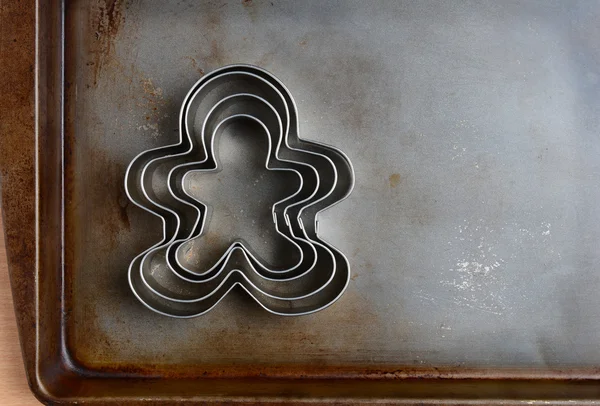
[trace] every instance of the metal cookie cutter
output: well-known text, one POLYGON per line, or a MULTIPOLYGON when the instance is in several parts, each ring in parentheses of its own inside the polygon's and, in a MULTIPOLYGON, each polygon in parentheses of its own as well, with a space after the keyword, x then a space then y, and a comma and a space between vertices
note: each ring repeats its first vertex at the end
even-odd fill
POLYGON ((262 69, 244 65, 237 65, 224 68, 207 75, 194 86, 184 101, 181 113, 180 143, 140 154, 131 164, 126 174, 126 191, 135 204, 159 216, 163 221, 163 240, 133 259, 129 274, 131 287, 138 298, 148 307, 160 313, 176 317, 191 317, 208 311, 228 292, 239 283, 261 306, 274 313, 287 315, 306 314, 328 306, 339 297, 347 285, 349 274, 348 262, 341 252, 318 238, 316 218, 320 212, 348 195, 354 185, 354 174, 349 159, 338 150, 315 143, 301 140, 298 136, 296 107, 288 90, 274 77, 262 69), (271 145, 272 133, 279 133, 275 149, 270 148, 269 159, 284 164, 278 169, 312 166, 300 159, 283 159, 278 157, 283 138, 286 154, 303 154, 321 158, 324 164, 317 167, 312 189, 303 190, 302 182, 298 192, 273 206, 273 217, 277 231, 287 238, 303 243, 301 258, 317 256, 314 261, 301 261, 294 267, 282 270, 269 268, 240 241, 234 242, 217 263, 209 271, 199 272, 182 268, 175 253, 173 264, 169 249, 200 234, 206 221, 206 207, 190 198, 183 189, 185 170, 213 170, 217 168, 214 150, 216 134, 230 119, 254 119, 263 126, 271 145), (204 159, 193 162, 185 162, 196 146, 192 136, 194 111, 201 116, 203 108, 213 114, 217 106, 227 106, 237 114, 214 115, 212 123, 205 114, 200 145, 204 150, 204 159), (168 188, 171 195, 166 197, 148 191, 152 182, 146 179, 157 161, 182 161, 169 171, 168 188), (237 268, 237 262, 230 260, 237 252, 249 266, 245 271, 237 268), (206 126, 212 128, 211 149, 206 150, 205 135, 206 126), (158 273, 170 279, 166 290, 161 284, 166 280, 155 277, 158 273), (332 274, 324 283, 314 276, 328 273, 332 274), (173 273, 159 271, 165 262, 173 273), (279 114, 261 114, 257 101, 262 102, 263 111, 279 114), (229 89, 229 96, 223 97, 223 88, 229 89), (243 106, 242 100, 255 102, 243 106), (281 217, 286 226, 280 229, 281 217), (178 201, 173 206, 165 207, 173 201, 178 201), (329 172, 319 177, 329 167, 329 172), (281 210, 280 206, 285 202, 286 206, 281 210))

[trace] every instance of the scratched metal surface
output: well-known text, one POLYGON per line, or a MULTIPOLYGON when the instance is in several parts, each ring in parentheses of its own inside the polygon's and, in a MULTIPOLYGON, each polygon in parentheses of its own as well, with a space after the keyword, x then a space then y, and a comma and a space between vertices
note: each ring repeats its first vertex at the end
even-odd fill
MULTIPOLYGON (((593 1, 466 2, 352 1, 141 1, 88 8, 83 2, 70 2, 66 13, 68 148, 66 204, 68 344, 76 360, 87 366, 222 364, 407 364, 473 366, 586 366, 600 363, 600 208, 600 139, 600 3, 593 1), (347 292, 333 307, 313 315, 291 319, 268 315, 237 291, 204 317, 177 321, 151 313, 135 301, 126 284, 127 267, 132 257, 159 238, 159 222, 127 202, 122 186, 125 166, 139 151, 175 142, 180 102, 191 85, 204 73, 228 63, 250 63, 269 69, 289 87, 299 106, 302 137, 333 144, 347 153, 356 168, 356 187, 351 197, 321 216, 321 234, 349 256, 353 277, 347 292)), ((249 202, 257 195, 268 201, 279 193, 282 183, 234 192, 261 175, 245 168, 261 151, 256 145, 236 144, 230 136, 224 158, 234 166, 226 182, 205 197, 224 213, 215 223, 216 249, 232 232, 269 244, 269 230, 253 228, 269 207, 249 202), (248 155, 234 145, 248 146, 248 155)))

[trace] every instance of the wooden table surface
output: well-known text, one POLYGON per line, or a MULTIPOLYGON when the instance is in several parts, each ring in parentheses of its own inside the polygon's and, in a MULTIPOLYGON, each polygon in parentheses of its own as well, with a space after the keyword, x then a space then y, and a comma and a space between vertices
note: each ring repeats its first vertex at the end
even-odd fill
POLYGON ((1 213, 0 214, 0 405, 5 406, 21 406, 40 405, 30 391, 26 379, 19 342, 10 286, 8 273, 1 213))

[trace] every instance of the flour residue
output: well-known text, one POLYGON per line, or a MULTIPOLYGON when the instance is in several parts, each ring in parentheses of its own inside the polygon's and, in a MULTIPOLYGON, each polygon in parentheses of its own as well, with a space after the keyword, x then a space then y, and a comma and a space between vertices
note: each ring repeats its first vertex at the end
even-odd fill
POLYGON ((454 228, 457 232, 454 242, 461 246, 467 245, 473 248, 461 252, 454 260, 448 274, 451 278, 441 281, 442 285, 448 286, 455 291, 453 302, 458 305, 498 315, 510 308, 503 293, 507 287, 502 281, 502 274, 505 260, 498 255, 495 248, 497 243, 496 230, 486 224, 482 218, 473 224, 466 220, 454 228))
MULTIPOLYGON (((466 219, 454 228, 456 232, 453 240, 448 241, 448 251, 456 253, 451 258, 449 267, 443 269, 444 278, 439 283, 452 290, 452 304, 500 316, 514 309, 507 297, 510 289, 516 289, 520 278, 515 279, 513 270, 507 275, 506 266, 519 266, 529 250, 533 249, 541 253, 544 258, 560 260, 561 254, 555 251, 552 244, 552 223, 544 221, 533 227, 513 222, 495 223, 491 225, 484 218, 474 220, 466 219)), ((429 299, 428 295, 420 294, 421 299, 429 299)))

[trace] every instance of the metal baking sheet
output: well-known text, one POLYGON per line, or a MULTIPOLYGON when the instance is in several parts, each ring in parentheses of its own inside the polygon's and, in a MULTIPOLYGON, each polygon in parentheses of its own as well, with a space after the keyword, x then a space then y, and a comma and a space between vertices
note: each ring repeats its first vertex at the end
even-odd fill
MULTIPOLYGON (((38 6, 36 24, 40 34, 36 69, 42 130, 30 146, 37 149, 37 183, 19 194, 16 182, 2 188, 5 205, 25 196, 38 196, 38 219, 37 306, 32 311, 38 337, 34 360, 28 372, 39 397, 56 401, 126 402, 303 400, 489 402, 597 400, 600 396, 597 380, 600 357, 600 209, 600 27, 599 1, 416 2, 408 1, 137 1, 75 1, 38 6), (190 86, 209 71, 231 63, 248 63, 268 69, 288 86, 298 105, 302 137, 340 147, 353 161, 357 185, 349 198, 320 216, 320 234, 343 251, 350 260, 352 279, 344 296, 330 308, 307 317, 283 318, 268 314, 240 292, 234 292, 208 314, 191 320, 174 320, 150 312, 138 303, 127 287, 127 267, 134 256, 161 238, 159 220, 128 203, 122 184, 127 163, 143 150, 176 142, 179 106, 190 86)), ((209 196, 223 215, 209 242, 218 251, 231 229, 248 235, 266 206, 248 204, 250 174, 209 196)), ((231 138, 221 148, 240 174, 261 148, 231 138)), ((17 235, 7 240, 11 265, 18 268, 17 235)), ((15 232, 17 212, 7 210, 7 236, 15 232)), ((19 159, 18 147, 13 145, 2 171, 19 159)), ((275 185, 260 190, 268 198, 282 192, 275 185)), ((258 245, 271 237, 267 231, 253 235, 258 245)), ((22 328, 22 340, 30 340, 32 330, 22 328)))

